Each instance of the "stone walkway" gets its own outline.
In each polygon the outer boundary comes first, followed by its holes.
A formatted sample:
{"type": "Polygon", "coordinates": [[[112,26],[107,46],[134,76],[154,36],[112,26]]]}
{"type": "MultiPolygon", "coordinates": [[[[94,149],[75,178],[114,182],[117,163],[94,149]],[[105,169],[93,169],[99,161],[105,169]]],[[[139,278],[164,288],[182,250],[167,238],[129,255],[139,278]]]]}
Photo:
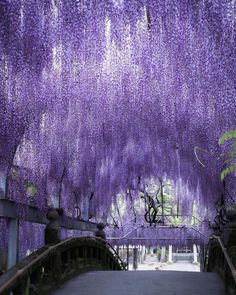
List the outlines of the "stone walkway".
{"type": "MultiPolygon", "coordinates": [[[[157,260],[156,256],[147,256],[147,257],[144,263],[142,264],[138,264],[138,270],[166,270],[183,271],[200,272],[200,266],[198,265],[194,265],[193,263],[186,261],[180,261],[176,263],[171,264],[165,263],[161,263],[157,260]]],[[[130,263],[129,268],[129,270],[133,270],[133,267],[130,263]]]]}
{"type": "Polygon", "coordinates": [[[160,269],[160,270],[169,271],[167,270],[178,271],[185,271],[196,272],[200,272],[200,266],[198,265],[194,265],[193,263],[179,262],[178,263],[174,263],[169,265],[170,264],[163,265],[160,269]]]}
{"type": "MultiPolygon", "coordinates": [[[[139,264],[138,266],[138,270],[160,270],[167,271],[165,270],[181,271],[200,272],[200,267],[199,265],[195,265],[191,263],[185,262],[180,262],[171,264],[156,262],[158,261],[153,261],[155,262],[146,262],[143,264],[139,264]]],[[[130,270],[133,270],[131,264],[130,266],[130,270]]]]}
{"type": "Polygon", "coordinates": [[[54,293],[54,295],[223,295],[224,291],[223,284],[216,274],[212,273],[188,272],[164,271],[129,271],[131,272],[123,271],[98,271],[94,272],[89,272],[81,275],[71,280],[54,293]]]}

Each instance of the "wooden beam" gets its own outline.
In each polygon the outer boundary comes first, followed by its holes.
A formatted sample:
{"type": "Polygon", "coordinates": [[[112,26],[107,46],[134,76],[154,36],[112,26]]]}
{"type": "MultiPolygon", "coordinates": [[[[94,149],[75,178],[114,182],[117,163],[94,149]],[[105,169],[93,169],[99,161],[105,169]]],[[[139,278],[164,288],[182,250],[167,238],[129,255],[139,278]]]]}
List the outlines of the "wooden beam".
{"type": "MultiPolygon", "coordinates": [[[[46,218],[46,214],[49,208],[45,210],[41,210],[36,207],[31,206],[24,204],[17,203],[11,200],[5,199],[0,199],[0,217],[23,220],[34,223],[46,224],[50,221],[46,218]],[[24,212],[24,214],[21,213],[24,212]]],[[[92,222],[80,220],[67,216],[61,216],[60,219],[61,227],[66,229],[70,229],[95,232],[97,231],[97,224],[92,222]]]]}

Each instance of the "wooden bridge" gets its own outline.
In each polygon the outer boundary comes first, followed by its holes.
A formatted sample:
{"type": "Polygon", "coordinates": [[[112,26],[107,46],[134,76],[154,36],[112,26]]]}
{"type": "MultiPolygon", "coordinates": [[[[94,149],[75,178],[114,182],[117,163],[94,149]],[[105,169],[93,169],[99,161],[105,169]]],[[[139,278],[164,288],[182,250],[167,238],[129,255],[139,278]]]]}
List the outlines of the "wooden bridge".
{"type": "MultiPolygon", "coordinates": [[[[236,294],[236,228],[235,224],[236,216],[231,212],[227,215],[228,222],[222,233],[214,231],[203,253],[204,261],[201,266],[202,273],[168,272],[157,271],[149,272],[116,272],[126,270],[126,264],[120,258],[117,252],[105,239],[102,230],[97,224],[65,217],[61,219],[56,209],[50,209],[46,217],[32,206],[29,210],[29,220],[48,223],[45,230],[45,245],[17,263],[0,276],[0,295],[11,295],[76,294],[85,295],[100,294],[104,295],[133,294],[137,295],[141,294],[152,295],[156,294],[177,295],[194,294],[209,295],[236,294]],[[61,227],[81,229],[93,232],[97,237],[73,237],[61,241],[58,235],[61,227]]],[[[9,206],[10,217],[13,221],[20,217],[13,211],[15,204],[5,200],[6,204],[0,213],[6,217],[9,206]]]]}
{"type": "Polygon", "coordinates": [[[0,294],[7,295],[12,292],[14,295],[39,294],[47,294],[51,292],[61,285],[62,283],[76,275],[86,271],[97,270],[124,270],[125,268],[123,263],[112,246],[100,238],[84,237],[79,238],[73,238],[67,239],[55,245],[51,245],[41,248],[27,257],[0,277],[0,294]]]}
{"type": "Polygon", "coordinates": [[[39,249],[24,259],[0,277],[0,295],[22,295],[51,294],[60,295],[64,294],[73,295],[71,294],[90,295],[94,294],[108,295],[112,294],[117,295],[125,294],[148,295],[160,294],[173,295],[181,294],[182,295],[195,295],[199,294],[204,295],[220,295],[227,294],[231,295],[236,294],[236,282],[235,259],[234,252],[235,246],[231,247],[227,250],[224,246],[220,237],[213,235],[208,244],[204,268],[204,272],[199,273],[167,271],[158,271],[116,272],[126,270],[125,264],[121,260],[118,254],[112,246],[104,240],[100,238],[87,237],[71,238],[62,241],[54,245],[49,245],[39,249]]]}

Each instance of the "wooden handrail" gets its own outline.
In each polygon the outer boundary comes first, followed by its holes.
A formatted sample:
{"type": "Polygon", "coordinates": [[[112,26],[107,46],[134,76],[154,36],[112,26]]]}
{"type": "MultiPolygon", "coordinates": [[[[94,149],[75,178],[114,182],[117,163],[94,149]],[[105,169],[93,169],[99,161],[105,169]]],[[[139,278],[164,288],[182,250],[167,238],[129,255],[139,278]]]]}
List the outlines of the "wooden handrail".
{"type": "MultiPolygon", "coordinates": [[[[100,266],[104,264],[105,269],[113,269],[109,267],[115,267],[114,269],[120,270],[125,269],[124,265],[122,261],[118,255],[116,251],[110,244],[103,240],[99,238],[91,237],[80,237],[76,238],[71,238],[64,240],[59,243],[55,245],[50,245],[42,248],[33,253],[29,256],[24,259],[19,263],[7,272],[3,274],[0,278],[0,294],[9,294],[10,291],[13,291],[13,294],[22,294],[20,293],[14,293],[14,291],[22,281],[30,280],[31,276],[38,270],[42,272],[43,267],[56,255],[60,255],[60,261],[62,261],[62,257],[63,253],[70,253],[75,250],[80,248],[83,249],[99,249],[100,252],[103,253],[99,260],[100,266]]],[[[88,260],[87,251],[83,250],[83,254],[84,264],[88,260]]],[[[92,259],[94,264],[97,258],[98,260],[98,256],[92,259]]],[[[80,262],[76,261],[74,262],[78,264],[80,262]]]]}
{"type": "MultiPolygon", "coordinates": [[[[107,241],[106,240],[106,244],[110,249],[113,253],[113,255],[114,253],[117,260],[118,260],[121,266],[124,270],[126,269],[124,265],[124,263],[120,257],[119,254],[111,244],[107,241]]],[[[104,244],[104,240],[100,238],[90,237],[93,239],[102,241],[104,244]]]]}
{"type": "Polygon", "coordinates": [[[219,244],[221,248],[224,255],[226,261],[228,265],[230,270],[235,283],[236,285],[236,270],[227,252],[227,250],[224,246],[220,237],[215,235],[214,235],[211,237],[218,241],[219,244]]]}

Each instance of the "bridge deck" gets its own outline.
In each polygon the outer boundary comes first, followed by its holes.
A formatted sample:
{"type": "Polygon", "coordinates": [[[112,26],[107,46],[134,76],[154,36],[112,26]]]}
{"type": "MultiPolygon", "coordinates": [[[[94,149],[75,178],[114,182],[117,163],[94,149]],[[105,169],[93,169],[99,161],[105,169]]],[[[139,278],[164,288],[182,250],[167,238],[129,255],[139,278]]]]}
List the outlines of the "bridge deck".
{"type": "Polygon", "coordinates": [[[129,272],[123,271],[97,271],[83,274],[71,280],[54,293],[54,295],[60,295],[64,294],[69,295],[130,295],[205,295],[224,295],[224,289],[223,284],[217,274],[211,273],[164,271],[133,271],[129,272]]]}

